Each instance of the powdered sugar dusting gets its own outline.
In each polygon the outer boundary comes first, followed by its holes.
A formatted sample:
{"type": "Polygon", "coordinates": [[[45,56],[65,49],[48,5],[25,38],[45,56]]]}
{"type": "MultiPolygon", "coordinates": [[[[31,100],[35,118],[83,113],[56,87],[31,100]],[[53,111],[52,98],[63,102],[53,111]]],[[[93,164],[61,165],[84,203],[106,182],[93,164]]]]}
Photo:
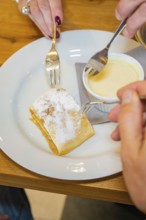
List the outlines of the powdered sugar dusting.
{"type": "Polygon", "coordinates": [[[57,89],[54,88],[50,89],[43,95],[38,98],[37,99],[33,104],[32,108],[34,108],[38,115],[38,116],[44,120],[44,125],[47,131],[53,135],[53,140],[54,142],[57,146],[63,144],[68,141],[74,138],[78,129],[80,126],[81,116],[79,113],[80,107],[75,101],[73,98],[66,90],[62,89],[57,89]]]}

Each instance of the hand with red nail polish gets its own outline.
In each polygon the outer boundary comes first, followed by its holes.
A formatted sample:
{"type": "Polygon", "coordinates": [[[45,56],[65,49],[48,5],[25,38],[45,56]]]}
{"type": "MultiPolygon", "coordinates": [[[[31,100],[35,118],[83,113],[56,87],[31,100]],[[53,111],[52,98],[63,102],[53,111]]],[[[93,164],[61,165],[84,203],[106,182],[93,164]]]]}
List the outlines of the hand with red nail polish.
{"type": "Polygon", "coordinates": [[[36,25],[41,31],[45,37],[50,38],[52,37],[52,27],[53,21],[55,21],[57,26],[57,30],[56,37],[59,38],[60,36],[60,30],[59,26],[60,26],[63,20],[63,16],[62,5],[61,0],[19,0],[18,3],[18,7],[21,12],[24,7],[24,6],[28,6],[29,12],[28,14],[27,14],[36,25]]]}
{"type": "Polygon", "coordinates": [[[139,97],[146,97],[146,80],[130,84],[124,87],[118,91],[118,96],[122,103],[117,106],[109,113],[109,117],[111,121],[118,122],[118,125],[111,135],[114,140],[121,140],[121,156],[123,168],[123,173],[126,185],[130,195],[134,203],[142,212],[146,213],[146,192],[145,188],[146,184],[146,100],[141,101],[139,97]]]}
{"type": "Polygon", "coordinates": [[[146,0],[119,0],[119,2],[116,8],[116,12],[115,13],[118,20],[123,20],[128,17],[127,24],[126,28],[125,29],[123,32],[123,34],[129,38],[131,38],[135,35],[138,30],[146,21],[146,0]]]}

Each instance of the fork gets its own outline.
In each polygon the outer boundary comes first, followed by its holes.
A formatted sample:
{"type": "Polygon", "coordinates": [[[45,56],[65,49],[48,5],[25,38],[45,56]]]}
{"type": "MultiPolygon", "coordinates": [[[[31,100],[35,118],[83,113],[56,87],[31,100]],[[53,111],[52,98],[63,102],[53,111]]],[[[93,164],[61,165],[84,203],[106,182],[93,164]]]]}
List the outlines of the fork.
{"type": "Polygon", "coordinates": [[[123,20],[117,29],[114,35],[110,41],[105,48],[98,52],[90,58],[90,59],[84,68],[84,70],[82,70],[88,74],[93,75],[94,75],[98,74],[103,68],[106,64],[108,60],[108,52],[111,45],[115,38],[121,33],[124,28],[125,28],[127,19],[123,20]]]}
{"type": "Polygon", "coordinates": [[[59,86],[60,82],[60,61],[58,53],[55,47],[56,45],[56,25],[54,21],[53,23],[53,32],[52,45],[50,51],[47,53],[45,61],[45,66],[47,78],[48,82],[50,86],[50,87],[54,87],[59,86]]]}
{"type": "Polygon", "coordinates": [[[82,105],[80,111],[80,113],[86,113],[90,111],[93,107],[97,107],[95,106],[99,104],[104,104],[102,105],[107,104],[117,104],[120,102],[118,101],[109,102],[105,101],[90,101],[92,102],[88,102],[82,105]]]}
{"type": "Polygon", "coordinates": [[[97,109],[98,115],[97,113],[97,118],[95,119],[94,120],[95,123],[98,124],[108,123],[111,122],[108,117],[108,113],[106,112],[102,112],[102,115],[98,108],[97,107],[96,109],[96,105],[101,104],[108,104],[106,103],[110,104],[108,102],[96,101],[91,101],[93,102],[88,102],[82,105],[79,112],[81,114],[87,114],[87,118],[88,116],[87,112],[88,113],[94,106],[96,110],[97,109]]]}
{"type": "MultiPolygon", "coordinates": [[[[90,101],[82,105],[80,109],[80,113],[86,113],[90,111],[93,107],[96,107],[96,105],[100,104],[104,104],[102,105],[106,104],[110,105],[111,104],[119,104],[122,102],[120,100],[112,101],[113,102],[103,101],[98,100],[96,101],[90,101]]],[[[146,96],[144,95],[140,95],[139,98],[141,101],[146,101],[146,96]]]]}

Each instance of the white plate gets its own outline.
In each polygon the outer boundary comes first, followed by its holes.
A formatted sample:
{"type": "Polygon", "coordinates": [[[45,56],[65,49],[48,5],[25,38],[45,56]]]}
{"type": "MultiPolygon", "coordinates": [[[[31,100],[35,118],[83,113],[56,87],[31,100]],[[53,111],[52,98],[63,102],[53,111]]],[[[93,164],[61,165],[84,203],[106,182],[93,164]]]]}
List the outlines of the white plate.
{"type": "MultiPolygon", "coordinates": [[[[45,56],[51,45],[51,41],[44,38],[42,38],[24,47],[7,60],[0,70],[0,145],[2,150],[13,160],[20,165],[36,173],[49,177],[68,180],[83,180],[99,178],[111,175],[121,171],[122,170],[119,150],[120,152],[120,143],[111,140],[110,135],[115,126],[115,124],[110,123],[94,126],[97,134],[67,155],[59,157],[52,154],[45,140],[38,129],[30,120],[29,108],[33,101],[48,88],[44,72],[44,62],[45,56]]],[[[77,82],[74,63],[79,62],[87,62],[91,55],[105,46],[113,34],[108,32],[92,30],[79,30],[77,31],[73,31],[63,32],[57,45],[57,49],[60,55],[61,63],[61,85],[69,91],[79,103],[79,90],[77,82]]],[[[111,52],[126,52],[131,49],[135,48],[140,45],[133,40],[129,40],[121,36],[116,39],[111,48],[111,52]]]]}

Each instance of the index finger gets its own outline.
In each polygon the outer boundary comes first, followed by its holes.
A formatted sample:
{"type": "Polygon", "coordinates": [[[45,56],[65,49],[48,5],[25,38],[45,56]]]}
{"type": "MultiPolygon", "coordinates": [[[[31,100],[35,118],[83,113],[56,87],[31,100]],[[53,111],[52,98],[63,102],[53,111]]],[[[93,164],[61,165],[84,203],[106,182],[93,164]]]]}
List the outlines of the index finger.
{"type": "Polygon", "coordinates": [[[49,0],[51,9],[52,15],[52,17],[55,18],[56,23],[59,25],[62,23],[63,19],[63,15],[62,4],[61,0],[51,0],[50,1],[49,0]]]}
{"type": "Polygon", "coordinates": [[[120,0],[116,8],[116,16],[119,20],[119,18],[122,20],[128,17],[132,14],[132,12],[136,10],[137,7],[141,5],[144,1],[144,0],[120,0]]]}

